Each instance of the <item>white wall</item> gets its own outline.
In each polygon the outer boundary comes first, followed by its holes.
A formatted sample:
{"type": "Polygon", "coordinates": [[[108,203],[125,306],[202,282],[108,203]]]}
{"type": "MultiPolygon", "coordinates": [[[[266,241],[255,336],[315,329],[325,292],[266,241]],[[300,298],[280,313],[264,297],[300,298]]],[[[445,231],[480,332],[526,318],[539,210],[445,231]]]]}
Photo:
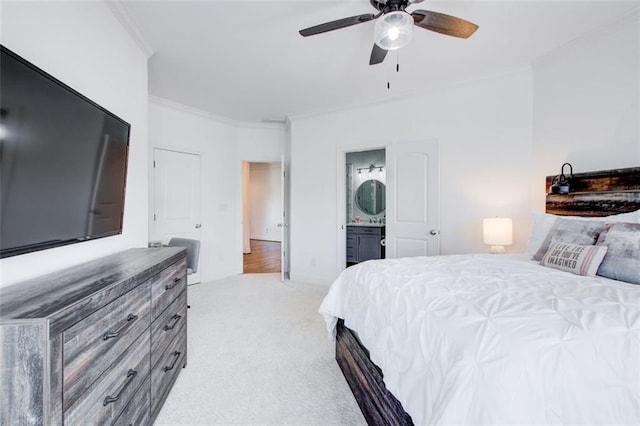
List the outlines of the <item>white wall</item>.
{"type": "Polygon", "coordinates": [[[281,164],[278,161],[277,163],[250,163],[249,196],[250,238],[269,241],[281,241],[281,230],[277,225],[282,222],[282,211],[281,207],[282,201],[281,164]]]}
{"type": "Polygon", "coordinates": [[[293,279],[328,284],[337,276],[339,269],[336,260],[339,220],[336,214],[337,202],[337,152],[381,147],[393,143],[429,139],[439,140],[441,156],[441,254],[487,252],[487,247],[482,244],[481,225],[483,217],[502,216],[512,217],[514,221],[514,244],[508,251],[524,251],[529,227],[532,137],[532,74],[527,70],[504,76],[460,85],[402,100],[323,115],[291,118],[292,187],[291,192],[291,273],[293,279]]]}
{"type": "Polygon", "coordinates": [[[442,254],[487,251],[481,242],[481,218],[495,216],[508,216],[514,218],[514,245],[507,250],[519,253],[525,246],[530,226],[530,210],[544,210],[544,176],[558,174],[562,162],[572,162],[575,172],[639,166],[640,162],[640,18],[637,13],[605,27],[591,32],[535,61],[531,71],[463,85],[396,102],[311,117],[292,118],[291,130],[292,180],[292,278],[329,284],[337,273],[334,256],[337,239],[338,218],[331,214],[335,208],[336,151],[383,146],[391,142],[420,139],[438,139],[441,149],[441,210],[442,254]],[[321,173],[327,180],[312,191],[307,190],[321,173]]]}
{"type": "Polygon", "coordinates": [[[0,43],[131,124],[130,148],[126,192],[123,234],[100,239],[8,258],[0,260],[0,286],[4,286],[133,247],[145,247],[148,240],[148,202],[147,160],[148,150],[147,105],[147,58],[128,35],[106,5],[102,2],[2,2],[0,21],[0,43]]]}
{"type": "Polygon", "coordinates": [[[544,210],[544,175],[558,175],[563,162],[571,162],[574,172],[583,172],[616,168],[637,167],[640,163],[640,18],[635,14],[578,40],[534,62],[534,119],[533,184],[535,188],[533,204],[537,210],[544,210]]]}
{"type": "Polygon", "coordinates": [[[238,158],[245,161],[252,162],[280,162],[282,157],[285,153],[284,148],[288,132],[284,125],[274,124],[254,125],[239,123],[236,124],[238,153],[238,158]]]}
{"type": "Polygon", "coordinates": [[[271,126],[243,125],[203,113],[199,111],[157,98],[151,98],[149,105],[149,130],[150,150],[156,147],[198,154],[201,156],[202,174],[202,236],[200,258],[201,281],[205,282],[236,274],[242,273],[243,233],[243,212],[242,165],[243,161],[279,161],[284,152],[286,132],[283,126],[271,126]]]}

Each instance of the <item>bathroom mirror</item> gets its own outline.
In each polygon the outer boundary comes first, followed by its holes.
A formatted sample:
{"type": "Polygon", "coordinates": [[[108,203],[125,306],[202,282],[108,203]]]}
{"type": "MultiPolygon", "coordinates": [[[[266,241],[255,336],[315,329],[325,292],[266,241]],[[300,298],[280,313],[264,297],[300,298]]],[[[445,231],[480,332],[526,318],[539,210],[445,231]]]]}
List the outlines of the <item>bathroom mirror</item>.
{"type": "Polygon", "coordinates": [[[382,213],[385,209],[385,185],[381,182],[375,179],[371,179],[363,182],[356,191],[355,200],[358,207],[361,211],[369,215],[376,215],[382,213]]]}

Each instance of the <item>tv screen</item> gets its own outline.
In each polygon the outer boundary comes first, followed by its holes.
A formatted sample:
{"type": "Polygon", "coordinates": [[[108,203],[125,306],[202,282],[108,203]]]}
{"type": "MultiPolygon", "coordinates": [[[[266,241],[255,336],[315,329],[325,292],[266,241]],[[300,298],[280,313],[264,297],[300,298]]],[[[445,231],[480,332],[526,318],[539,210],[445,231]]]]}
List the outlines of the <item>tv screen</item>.
{"type": "Polygon", "coordinates": [[[0,45],[0,257],[6,257],[121,233],[122,229],[130,125],[124,121],[4,47],[0,45]]]}

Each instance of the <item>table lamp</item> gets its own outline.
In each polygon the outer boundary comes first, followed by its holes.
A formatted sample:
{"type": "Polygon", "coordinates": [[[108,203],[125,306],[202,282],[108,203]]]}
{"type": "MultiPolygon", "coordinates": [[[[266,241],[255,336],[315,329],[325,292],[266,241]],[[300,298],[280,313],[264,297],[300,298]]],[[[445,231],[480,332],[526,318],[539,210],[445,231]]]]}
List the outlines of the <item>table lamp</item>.
{"type": "Polygon", "coordinates": [[[512,218],[497,218],[485,218],[483,221],[483,240],[484,244],[490,245],[490,254],[500,254],[505,253],[505,246],[513,244],[512,227],[512,218]]]}

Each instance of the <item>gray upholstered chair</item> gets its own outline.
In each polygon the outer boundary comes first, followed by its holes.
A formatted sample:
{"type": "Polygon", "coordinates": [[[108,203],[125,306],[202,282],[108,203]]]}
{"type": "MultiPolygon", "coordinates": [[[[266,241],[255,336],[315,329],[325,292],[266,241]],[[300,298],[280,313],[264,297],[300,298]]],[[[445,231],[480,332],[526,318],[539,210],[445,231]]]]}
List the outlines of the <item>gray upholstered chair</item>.
{"type": "Polygon", "coordinates": [[[199,258],[200,244],[200,240],[181,238],[171,238],[167,246],[182,247],[187,248],[187,275],[197,272],[199,258]]]}

